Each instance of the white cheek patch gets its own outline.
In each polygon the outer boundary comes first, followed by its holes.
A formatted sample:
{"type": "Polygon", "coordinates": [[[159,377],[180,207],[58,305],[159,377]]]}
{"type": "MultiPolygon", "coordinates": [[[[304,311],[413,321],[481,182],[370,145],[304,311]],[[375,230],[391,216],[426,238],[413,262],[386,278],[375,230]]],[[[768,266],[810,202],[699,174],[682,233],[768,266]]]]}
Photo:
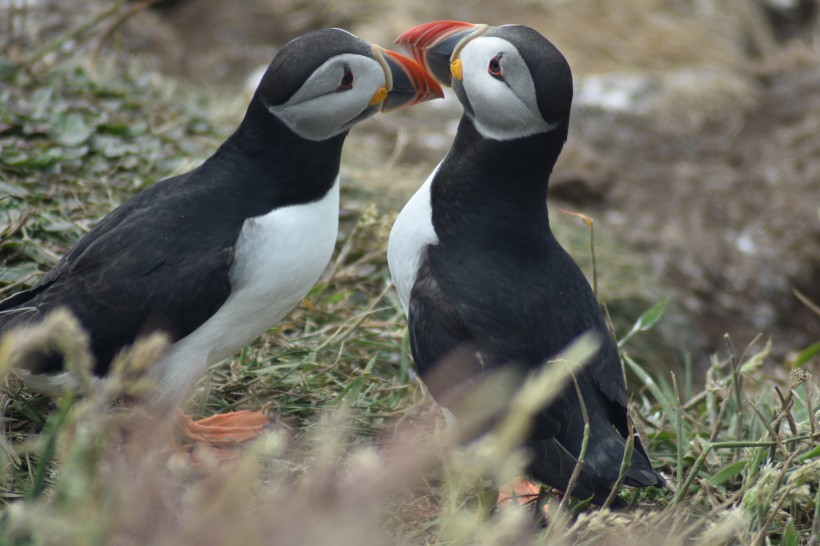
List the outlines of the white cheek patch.
{"type": "Polygon", "coordinates": [[[467,43],[459,55],[463,69],[463,78],[461,83],[472,107],[474,125],[483,137],[495,140],[511,140],[549,131],[557,127],[557,123],[553,124],[547,123],[541,116],[537,101],[535,86],[529,70],[519,52],[509,41],[496,37],[486,37],[482,36],[467,43]],[[501,62],[504,81],[492,77],[488,71],[489,62],[500,53],[503,55],[501,62]]]}
{"type": "MultiPolygon", "coordinates": [[[[385,76],[381,65],[374,59],[354,54],[342,54],[329,59],[314,72],[286,103],[266,108],[295,133],[308,140],[319,141],[330,138],[350,128],[353,123],[361,120],[360,115],[368,109],[370,99],[379,88],[385,85],[385,76]],[[343,91],[337,91],[347,65],[354,77],[352,89],[343,91]]],[[[375,114],[379,109],[372,109],[375,114]]]]}

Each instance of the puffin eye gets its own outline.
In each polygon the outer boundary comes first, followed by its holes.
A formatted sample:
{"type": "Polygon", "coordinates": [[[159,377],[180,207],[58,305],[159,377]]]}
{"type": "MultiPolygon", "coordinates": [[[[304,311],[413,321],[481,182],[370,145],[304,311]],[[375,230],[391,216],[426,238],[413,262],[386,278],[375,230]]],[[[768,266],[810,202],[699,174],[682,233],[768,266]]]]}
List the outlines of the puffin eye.
{"type": "Polygon", "coordinates": [[[496,79],[503,80],[502,69],[500,63],[503,54],[499,54],[489,62],[488,70],[489,74],[496,79]]]}
{"type": "Polygon", "coordinates": [[[338,88],[337,87],[337,92],[344,91],[351,89],[353,86],[354,76],[348,65],[344,65],[344,73],[338,88]]]}

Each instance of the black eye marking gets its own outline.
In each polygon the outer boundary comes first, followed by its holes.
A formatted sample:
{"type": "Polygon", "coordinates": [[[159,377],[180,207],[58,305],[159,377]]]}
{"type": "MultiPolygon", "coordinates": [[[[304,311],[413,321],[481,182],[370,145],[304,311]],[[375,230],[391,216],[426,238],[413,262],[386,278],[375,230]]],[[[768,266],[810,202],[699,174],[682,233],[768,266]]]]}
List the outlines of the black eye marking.
{"type": "Polygon", "coordinates": [[[338,88],[336,92],[345,91],[353,88],[354,76],[348,65],[344,65],[344,73],[338,88]]]}
{"type": "Polygon", "coordinates": [[[497,56],[490,60],[489,64],[488,69],[489,74],[496,79],[503,80],[502,68],[500,62],[503,56],[500,52],[497,56]]]}

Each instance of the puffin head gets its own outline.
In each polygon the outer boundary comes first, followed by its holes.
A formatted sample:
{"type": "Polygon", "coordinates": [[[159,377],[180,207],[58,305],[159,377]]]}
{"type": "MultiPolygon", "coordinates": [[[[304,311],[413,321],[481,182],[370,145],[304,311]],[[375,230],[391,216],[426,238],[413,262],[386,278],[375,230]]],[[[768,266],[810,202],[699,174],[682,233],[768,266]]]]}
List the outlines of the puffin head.
{"type": "Polygon", "coordinates": [[[315,141],[325,140],[347,131],[355,124],[380,111],[385,112],[407,107],[430,99],[444,97],[440,86],[413,60],[362,40],[347,31],[333,28],[310,32],[291,41],[280,50],[267,69],[256,91],[256,97],[266,109],[300,137],[315,141]]]}
{"type": "Polygon", "coordinates": [[[553,44],[538,32],[528,27],[519,25],[488,26],[455,21],[435,21],[418,26],[403,33],[395,42],[402,46],[443,85],[452,86],[466,113],[483,137],[496,140],[509,140],[552,131],[563,131],[565,140],[573,92],[571,71],[565,58],[553,44]]]}

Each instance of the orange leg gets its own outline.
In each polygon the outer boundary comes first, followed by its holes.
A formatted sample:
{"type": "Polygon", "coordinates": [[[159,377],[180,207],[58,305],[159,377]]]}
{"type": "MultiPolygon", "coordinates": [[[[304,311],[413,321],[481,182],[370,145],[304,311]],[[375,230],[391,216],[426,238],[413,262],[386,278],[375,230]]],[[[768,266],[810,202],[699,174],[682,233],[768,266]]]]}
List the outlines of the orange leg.
{"type": "Polygon", "coordinates": [[[194,421],[180,410],[177,430],[182,439],[192,442],[208,444],[215,447],[231,447],[252,440],[261,434],[267,426],[271,423],[267,416],[261,413],[246,410],[215,415],[198,421],[194,421]]]}
{"type": "Polygon", "coordinates": [[[259,412],[241,411],[219,414],[201,420],[195,421],[178,409],[176,433],[181,443],[177,451],[191,468],[202,471],[210,467],[214,462],[221,463],[238,460],[242,453],[242,445],[258,437],[271,422],[266,415],[259,412]]]}
{"type": "Polygon", "coordinates": [[[529,481],[521,477],[517,477],[512,480],[500,486],[496,504],[497,508],[504,508],[511,505],[526,505],[536,501],[540,492],[540,487],[529,481]]]}
{"type": "MultiPolygon", "coordinates": [[[[539,503],[541,492],[541,487],[522,477],[517,477],[512,480],[500,486],[496,504],[496,510],[500,510],[512,505],[521,506],[526,506],[531,505],[537,508],[540,506],[543,511],[542,515],[546,522],[548,507],[546,503],[539,503]]],[[[552,494],[557,495],[554,491],[552,494]]]]}

